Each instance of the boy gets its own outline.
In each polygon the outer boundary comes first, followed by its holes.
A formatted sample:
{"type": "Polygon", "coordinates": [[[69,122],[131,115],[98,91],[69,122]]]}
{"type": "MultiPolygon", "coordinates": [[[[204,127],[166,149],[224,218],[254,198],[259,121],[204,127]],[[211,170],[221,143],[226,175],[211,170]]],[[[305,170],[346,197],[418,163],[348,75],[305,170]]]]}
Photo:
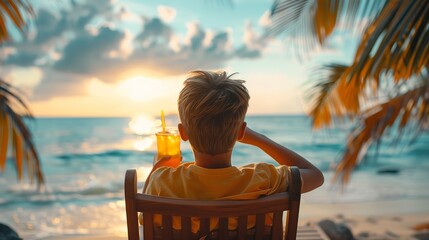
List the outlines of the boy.
{"type": "MultiPolygon", "coordinates": [[[[189,141],[193,151],[195,163],[181,163],[179,158],[164,158],[157,162],[147,180],[144,192],[148,194],[168,197],[204,200],[237,199],[253,199],[263,196],[285,191],[288,185],[288,166],[297,166],[300,170],[302,181],[302,192],[308,192],[322,185],[324,180],[322,173],[308,161],[294,152],[280,145],[247,127],[244,121],[250,98],[242,80],[233,80],[224,72],[192,71],[185,82],[178,99],[178,105],[180,121],[178,127],[182,140],[189,141]],[[232,151],[236,141],[255,146],[261,149],[279,163],[278,167],[265,163],[255,163],[240,167],[233,166],[231,160],[232,151]]],[[[173,225],[176,229],[180,229],[180,224],[174,220],[173,225]]],[[[154,223],[158,224],[159,219],[155,218],[154,223]]],[[[193,231],[198,227],[193,224],[193,231]]]]}

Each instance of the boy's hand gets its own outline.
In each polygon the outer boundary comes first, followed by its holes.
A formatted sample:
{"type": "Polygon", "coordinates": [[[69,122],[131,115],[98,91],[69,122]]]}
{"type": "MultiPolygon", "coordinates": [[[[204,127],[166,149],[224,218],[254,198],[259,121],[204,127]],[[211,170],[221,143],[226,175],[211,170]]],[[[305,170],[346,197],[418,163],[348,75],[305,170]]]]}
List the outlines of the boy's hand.
{"type": "Polygon", "coordinates": [[[246,127],[245,132],[243,138],[237,140],[240,142],[246,144],[250,144],[254,145],[255,144],[258,137],[260,137],[260,134],[254,131],[248,127],[246,127]]]}
{"type": "Polygon", "coordinates": [[[162,159],[157,160],[159,156],[155,155],[153,160],[157,162],[154,165],[153,170],[154,170],[160,167],[166,166],[175,168],[181,164],[182,159],[181,155],[180,157],[175,157],[167,156],[160,158],[162,159]]]}

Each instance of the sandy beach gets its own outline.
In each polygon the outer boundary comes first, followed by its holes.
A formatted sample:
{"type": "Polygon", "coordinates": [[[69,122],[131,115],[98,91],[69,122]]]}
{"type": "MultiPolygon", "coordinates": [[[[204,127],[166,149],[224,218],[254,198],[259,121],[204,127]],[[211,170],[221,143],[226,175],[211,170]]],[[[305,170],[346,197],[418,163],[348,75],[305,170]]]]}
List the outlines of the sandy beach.
{"type": "Polygon", "coordinates": [[[419,239],[413,237],[414,234],[426,232],[429,233],[428,229],[420,231],[412,229],[416,226],[423,224],[429,224],[429,209],[427,200],[420,199],[414,200],[399,200],[372,202],[348,203],[316,204],[308,204],[304,201],[301,206],[300,220],[299,225],[316,224],[321,221],[328,219],[338,224],[344,225],[348,227],[356,239],[419,239]]]}

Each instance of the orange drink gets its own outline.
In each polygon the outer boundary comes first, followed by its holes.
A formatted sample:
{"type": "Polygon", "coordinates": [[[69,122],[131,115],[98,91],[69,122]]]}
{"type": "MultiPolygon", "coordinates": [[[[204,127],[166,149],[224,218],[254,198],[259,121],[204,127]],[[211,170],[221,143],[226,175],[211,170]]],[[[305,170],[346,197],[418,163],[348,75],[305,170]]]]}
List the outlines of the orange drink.
{"type": "Polygon", "coordinates": [[[163,157],[167,156],[176,157],[180,157],[181,153],[180,148],[180,144],[181,140],[180,135],[177,130],[178,129],[171,128],[167,128],[162,131],[156,133],[157,141],[158,159],[160,159],[163,157]]]}

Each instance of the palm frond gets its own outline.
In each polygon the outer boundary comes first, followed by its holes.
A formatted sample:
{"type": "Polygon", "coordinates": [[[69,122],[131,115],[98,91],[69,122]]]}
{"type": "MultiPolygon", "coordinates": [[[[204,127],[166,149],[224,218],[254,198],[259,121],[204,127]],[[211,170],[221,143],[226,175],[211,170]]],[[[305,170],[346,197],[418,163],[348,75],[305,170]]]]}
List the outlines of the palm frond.
{"type": "Polygon", "coordinates": [[[0,0],[0,42],[10,39],[10,34],[6,24],[9,19],[12,22],[14,26],[22,32],[26,24],[25,19],[26,15],[33,15],[34,13],[32,8],[30,4],[25,0],[0,0]]]}
{"type": "Polygon", "coordinates": [[[29,111],[27,106],[17,93],[13,90],[11,86],[2,80],[0,80],[0,127],[2,131],[0,138],[0,170],[4,171],[6,163],[9,141],[11,140],[14,156],[15,165],[18,179],[22,179],[24,166],[27,170],[27,175],[33,183],[34,176],[36,179],[39,187],[43,185],[44,181],[44,177],[42,171],[41,172],[40,160],[33,142],[31,134],[25,124],[23,117],[28,115],[32,117],[31,113],[29,111]],[[24,115],[16,112],[17,105],[25,110],[24,115]]]}
{"type": "Polygon", "coordinates": [[[356,53],[354,61],[351,67],[351,73],[355,76],[362,80],[357,82],[365,85],[365,81],[374,80],[378,81],[381,74],[391,72],[395,82],[405,81],[413,76],[418,76],[428,62],[428,49],[425,45],[429,39],[428,26],[429,2],[424,0],[418,0],[414,1],[389,1],[378,16],[368,27],[366,32],[363,36],[356,53]]]}
{"type": "Polygon", "coordinates": [[[316,34],[318,40],[321,45],[325,40],[333,31],[337,22],[338,12],[340,1],[336,0],[337,1],[328,1],[318,0],[317,3],[317,10],[315,11],[314,18],[313,23],[314,21],[314,30],[316,34]]]}
{"type": "MultiPolygon", "coordinates": [[[[363,36],[358,48],[353,62],[344,73],[341,80],[337,80],[336,88],[331,91],[331,94],[336,94],[340,97],[337,97],[326,94],[326,99],[331,99],[331,101],[325,101],[316,105],[310,115],[313,119],[318,118],[317,114],[323,113],[325,119],[333,118],[336,115],[342,115],[327,106],[343,105],[346,109],[348,114],[358,114],[360,111],[359,107],[363,105],[367,88],[371,88],[372,93],[376,95],[379,90],[380,84],[380,77],[385,75],[392,78],[395,84],[400,84],[405,82],[413,76],[418,76],[428,64],[429,60],[429,48],[426,47],[429,37],[428,23],[429,17],[429,1],[417,1],[389,1],[377,17],[368,27],[366,32],[363,36]],[[340,101],[336,104],[332,101],[340,101]],[[327,118],[326,115],[332,115],[327,118]]],[[[325,125],[329,125],[330,121],[326,121],[314,127],[319,127],[325,125]]],[[[328,70],[335,71],[335,70],[328,67],[328,70]]],[[[324,92],[322,88],[319,96],[324,92]]]]}
{"type": "Polygon", "coordinates": [[[395,123],[398,122],[396,126],[398,130],[398,139],[402,131],[412,121],[417,123],[417,131],[428,127],[427,123],[429,115],[429,79],[426,79],[421,86],[399,95],[369,109],[363,113],[362,120],[358,123],[358,127],[349,135],[346,150],[341,160],[336,169],[336,173],[334,179],[340,178],[343,183],[348,183],[353,169],[356,167],[365,156],[369,147],[372,143],[380,141],[384,133],[393,127],[395,127],[395,123]]]}
{"type": "Polygon", "coordinates": [[[304,45],[306,49],[312,49],[319,44],[322,45],[325,41],[332,33],[337,25],[341,24],[347,28],[351,29],[356,22],[371,21],[385,5],[385,0],[379,0],[375,1],[369,0],[277,0],[273,3],[271,11],[272,25],[267,32],[268,35],[278,35],[282,33],[287,33],[299,39],[298,44],[304,45]]]}
{"type": "Polygon", "coordinates": [[[315,85],[310,93],[310,98],[313,100],[312,105],[309,115],[313,120],[313,127],[316,129],[326,126],[330,126],[334,118],[341,119],[345,117],[352,117],[360,111],[360,99],[363,93],[359,88],[354,87],[354,83],[358,79],[356,78],[350,80],[349,77],[350,67],[345,65],[337,64],[328,64],[330,65],[323,66],[319,72],[315,73],[318,77],[317,84],[315,85]]]}
{"type": "MultiPolygon", "coordinates": [[[[4,171],[7,158],[7,154],[9,139],[10,126],[9,123],[9,117],[4,112],[0,110],[0,130],[1,128],[0,137],[0,171],[4,171]]],[[[0,102],[2,101],[0,96],[0,102]]]]}
{"type": "Polygon", "coordinates": [[[23,115],[32,118],[32,114],[31,111],[28,106],[19,95],[20,93],[9,84],[6,82],[0,79],[0,96],[8,96],[9,102],[17,102],[23,109],[24,110],[23,115]]]}

